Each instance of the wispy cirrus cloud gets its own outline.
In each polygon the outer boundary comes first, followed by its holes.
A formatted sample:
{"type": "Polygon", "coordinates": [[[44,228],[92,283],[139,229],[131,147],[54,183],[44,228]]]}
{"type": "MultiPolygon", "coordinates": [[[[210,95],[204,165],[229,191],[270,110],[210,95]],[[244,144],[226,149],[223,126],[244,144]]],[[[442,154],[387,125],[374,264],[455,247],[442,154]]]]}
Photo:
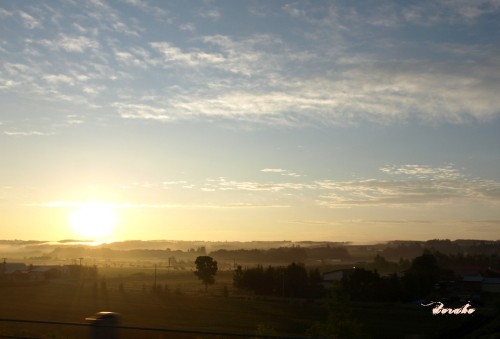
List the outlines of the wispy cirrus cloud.
{"type": "MultiPolygon", "coordinates": [[[[258,208],[288,208],[288,205],[254,204],[242,202],[243,203],[219,204],[169,204],[129,203],[113,203],[99,202],[99,204],[103,204],[111,208],[118,209],[235,209],[258,208]]],[[[52,202],[34,203],[25,204],[22,206],[35,207],[62,208],[72,208],[81,206],[89,202],[84,201],[82,202],[74,201],[50,201],[52,202]]]]}
{"type": "Polygon", "coordinates": [[[292,220],[286,221],[290,223],[295,223],[309,225],[335,225],[358,224],[363,224],[361,223],[370,224],[402,224],[400,225],[409,224],[429,224],[434,223],[430,220],[414,219],[345,219],[337,221],[317,220],[310,219],[306,220],[292,220]]]}
{"type": "Polygon", "coordinates": [[[208,179],[202,189],[206,191],[238,191],[271,192],[277,192],[285,190],[301,190],[312,186],[306,183],[293,183],[289,182],[285,183],[269,182],[245,181],[229,180],[223,177],[215,179],[208,179]]]}
{"type": "MultiPolygon", "coordinates": [[[[333,208],[347,208],[365,206],[403,207],[425,205],[448,205],[460,201],[467,201],[473,203],[492,203],[496,204],[500,202],[500,182],[485,179],[473,178],[466,176],[453,166],[437,167],[417,165],[405,165],[401,166],[386,166],[379,169],[381,173],[390,176],[386,178],[356,180],[346,181],[324,180],[287,182],[271,181],[241,181],[224,178],[210,179],[199,189],[206,192],[229,191],[244,191],[280,194],[299,197],[304,193],[313,199],[318,206],[333,208]],[[401,177],[394,180],[394,176],[401,177]]],[[[288,171],[281,169],[264,169],[263,172],[274,173],[287,176],[288,171]]]]}
{"type": "Polygon", "coordinates": [[[411,165],[397,166],[393,165],[389,166],[380,168],[380,171],[392,175],[404,175],[415,178],[420,179],[442,180],[447,179],[453,180],[465,177],[459,171],[451,165],[444,167],[437,167],[417,165],[411,165]]]}
{"type": "Polygon", "coordinates": [[[121,117],[129,119],[137,119],[156,120],[160,120],[165,121],[172,120],[172,116],[170,116],[165,108],[158,107],[142,104],[113,103],[112,107],[116,107],[121,117]]]}
{"type": "Polygon", "coordinates": [[[373,205],[400,206],[419,204],[432,204],[449,202],[453,199],[460,199],[464,197],[463,193],[466,192],[458,182],[456,185],[440,183],[436,184],[427,182],[395,181],[366,180],[364,181],[342,182],[320,182],[319,185],[327,190],[327,194],[321,195],[317,202],[321,205],[327,207],[347,207],[373,205]]]}
{"type": "Polygon", "coordinates": [[[179,27],[180,30],[183,31],[195,32],[196,30],[196,25],[193,23],[183,23],[185,24],[181,24],[179,27]]]}
{"type": "MultiPolygon", "coordinates": [[[[313,55],[304,60],[295,58],[292,51],[285,56],[267,52],[259,47],[252,50],[247,45],[220,35],[202,38],[204,42],[216,45],[220,50],[206,52],[201,47],[187,51],[166,42],[152,43],[151,47],[161,54],[161,58],[144,58],[142,63],[155,67],[170,68],[177,65],[200,70],[193,70],[193,77],[184,78],[188,81],[184,86],[197,86],[198,91],[185,95],[180,92],[161,104],[170,110],[175,118],[181,119],[185,118],[196,119],[213,116],[267,124],[302,125],[306,124],[349,125],[364,121],[380,124],[400,123],[414,119],[432,123],[466,123],[472,120],[486,121],[492,119],[500,114],[497,108],[500,104],[500,98],[495,94],[500,88],[495,79],[500,79],[498,63],[492,60],[481,65],[475,64],[467,65],[429,61],[393,62],[390,67],[383,61],[350,59],[348,64],[341,58],[333,62],[318,55],[313,55]],[[326,69],[337,67],[336,71],[325,74],[293,75],[285,72],[289,67],[306,68],[309,63],[323,65],[326,69]],[[236,75],[222,80],[216,69],[236,75]],[[198,87],[201,83],[214,85],[208,87],[198,87]]],[[[120,56],[130,64],[133,60],[139,66],[142,60],[128,53],[120,56]]],[[[245,40],[267,41],[257,38],[245,40]]],[[[489,58],[485,55],[477,58],[489,58]]]]}
{"type": "Polygon", "coordinates": [[[33,130],[34,131],[3,131],[2,134],[8,136],[49,136],[54,134],[55,133],[37,131],[33,130]]]}
{"type": "Polygon", "coordinates": [[[54,41],[47,40],[43,40],[39,42],[41,44],[50,48],[60,49],[68,52],[72,52],[81,53],[87,50],[95,50],[99,48],[99,43],[95,40],[89,38],[85,36],[73,36],[62,35],[60,38],[54,41]]]}
{"type": "MultiPolygon", "coordinates": [[[[383,1],[365,9],[356,4],[322,3],[292,3],[281,6],[279,13],[271,13],[271,4],[258,4],[260,18],[272,15],[298,26],[292,33],[260,30],[237,35],[223,30],[217,33],[195,34],[197,22],[192,18],[178,18],[171,15],[166,6],[159,7],[147,1],[127,0],[125,8],[132,6],[157,24],[170,25],[183,39],[168,35],[159,37],[147,22],[127,16],[120,6],[101,1],[90,1],[83,4],[84,12],[75,4],[65,4],[69,14],[63,15],[56,7],[32,6],[22,11],[39,23],[30,25],[46,32],[36,40],[26,25],[23,43],[0,46],[11,69],[0,75],[0,90],[5,91],[27,92],[41,100],[60,101],[62,106],[73,100],[89,109],[108,107],[110,113],[125,119],[156,120],[163,123],[181,120],[223,121],[299,127],[313,125],[354,125],[364,122],[387,125],[418,121],[431,124],[449,123],[464,124],[474,121],[489,121],[500,116],[500,76],[499,49],[495,43],[478,39],[474,44],[429,39],[424,42],[412,37],[398,39],[391,34],[401,27],[418,30],[423,26],[454,22],[472,27],[478,19],[486,15],[496,15],[500,9],[495,1],[466,2],[462,1],[430,1],[406,6],[383,1]],[[154,102],[143,100],[145,94],[162,99],[154,102]],[[55,95],[44,87],[47,83],[58,91],[55,95]],[[165,20],[160,23],[154,13],[159,11],[165,20]],[[74,72],[87,75],[88,79],[76,78],[74,72]],[[28,66],[14,72],[13,64],[28,66]],[[13,55],[21,55],[20,60],[14,60],[13,55]],[[356,41],[365,48],[357,48],[356,41]]],[[[3,9],[0,15],[10,22],[20,19],[18,11],[3,9]]],[[[201,13],[213,19],[220,17],[221,10],[206,7],[201,13]]]]}
{"type": "Polygon", "coordinates": [[[4,8],[0,8],[0,16],[5,17],[10,17],[14,14],[12,12],[5,9],[4,8]]]}
{"type": "Polygon", "coordinates": [[[172,22],[172,18],[170,12],[167,10],[151,4],[151,3],[145,0],[124,0],[125,2],[126,3],[131,5],[146,13],[150,14],[159,19],[165,20],[166,22],[170,23],[172,22]]]}
{"type": "MultiPolygon", "coordinates": [[[[330,179],[316,180],[305,180],[306,176],[294,177],[293,182],[285,180],[288,176],[282,176],[288,171],[277,168],[268,168],[264,173],[277,174],[272,181],[272,176],[268,176],[267,180],[240,180],[223,177],[213,178],[194,182],[189,180],[139,181],[117,186],[116,189],[129,195],[133,190],[136,201],[115,204],[115,208],[281,208],[299,206],[306,206],[329,209],[346,209],[375,207],[380,208],[389,208],[395,213],[393,218],[389,217],[360,219],[355,223],[414,224],[430,223],[434,219],[430,217],[418,219],[413,216],[406,218],[397,214],[397,210],[404,211],[439,207],[446,208],[459,204],[489,208],[500,205],[500,181],[469,177],[449,165],[442,167],[413,165],[387,166],[380,168],[381,177],[374,179],[358,179],[343,181],[330,179]],[[153,203],[148,199],[154,195],[154,201],[165,201],[161,203],[153,203]]],[[[81,203],[77,201],[55,201],[38,205],[50,207],[73,207],[81,203]]],[[[20,133],[3,134],[13,136],[32,136],[43,135],[38,133],[20,133]]]]}
{"type": "Polygon", "coordinates": [[[18,13],[23,23],[23,25],[29,29],[33,29],[41,27],[42,25],[36,18],[29,14],[23,11],[19,11],[18,13]]]}
{"type": "MultiPolygon", "coordinates": [[[[180,47],[170,41],[157,41],[149,43],[149,47],[154,51],[160,53],[160,57],[149,56],[143,60],[149,64],[158,67],[166,67],[171,68],[174,64],[185,67],[208,68],[212,68],[235,74],[239,74],[247,77],[253,74],[257,74],[264,75],[264,67],[268,72],[273,68],[268,66],[264,59],[265,58],[276,60],[283,57],[271,50],[282,43],[277,37],[268,34],[254,35],[244,39],[236,40],[226,35],[220,35],[204,36],[197,37],[194,41],[203,43],[188,49],[180,47]],[[261,51],[260,48],[267,48],[267,52],[261,51]],[[259,63],[257,68],[255,63],[259,63]]],[[[183,30],[188,30],[190,26],[184,27],[183,30]]],[[[274,63],[274,67],[278,66],[278,63],[274,63]]]]}
{"type": "Polygon", "coordinates": [[[109,5],[104,1],[98,0],[90,0],[89,3],[89,10],[88,17],[94,21],[97,25],[98,29],[102,31],[106,31],[115,32],[131,36],[139,37],[140,35],[141,28],[136,26],[134,23],[128,23],[123,20],[121,14],[113,7],[109,5]]]}
{"type": "Polygon", "coordinates": [[[210,64],[215,64],[224,62],[224,58],[220,55],[205,52],[201,50],[188,51],[184,51],[168,42],[151,42],[151,47],[162,54],[164,62],[170,63],[168,62],[177,63],[189,66],[194,66],[201,65],[206,66],[210,64]]]}
{"type": "Polygon", "coordinates": [[[497,14],[500,9],[499,1],[493,0],[484,0],[471,2],[464,0],[442,0],[438,1],[421,1],[417,3],[401,5],[390,1],[380,1],[373,4],[368,11],[361,8],[355,3],[343,4],[328,2],[312,6],[305,2],[298,2],[286,4],[282,7],[283,12],[291,16],[317,25],[333,27],[346,30],[354,28],[361,30],[368,26],[393,27],[400,27],[408,23],[420,25],[435,25],[443,23],[470,23],[485,15],[497,14]]]}
{"type": "Polygon", "coordinates": [[[417,204],[448,204],[458,201],[483,202],[498,203],[500,199],[500,182],[490,180],[467,177],[451,166],[441,167],[435,167],[415,165],[405,165],[403,166],[391,166],[381,167],[381,171],[390,175],[405,175],[406,179],[394,180],[386,180],[376,179],[342,182],[336,182],[327,180],[316,182],[318,186],[329,193],[320,196],[317,202],[321,205],[327,207],[346,207],[376,205],[395,206],[409,206],[417,204]]]}
{"type": "Polygon", "coordinates": [[[261,172],[270,173],[276,173],[284,176],[297,177],[301,177],[301,175],[294,172],[283,169],[277,168],[264,168],[266,169],[262,169],[261,172]]]}
{"type": "Polygon", "coordinates": [[[215,8],[203,8],[198,11],[198,15],[201,17],[206,18],[208,18],[214,21],[216,21],[220,19],[221,15],[221,13],[219,9],[215,8]]]}
{"type": "Polygon", "coordinates": [[[74,85],[76,81],[72,78],[66,75],[62,74],[48,74],[43,76],[44,80],[51,84],[61,84],[61,83],[69,85],[74,85]]]}

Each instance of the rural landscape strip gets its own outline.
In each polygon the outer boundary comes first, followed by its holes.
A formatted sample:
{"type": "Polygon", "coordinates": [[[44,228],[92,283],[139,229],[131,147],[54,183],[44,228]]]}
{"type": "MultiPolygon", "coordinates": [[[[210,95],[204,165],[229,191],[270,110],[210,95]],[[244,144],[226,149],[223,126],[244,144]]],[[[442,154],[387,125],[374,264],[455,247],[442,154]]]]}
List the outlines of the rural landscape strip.
{"type": "MultiPolygon", "coordinates": [[[[247,333],[235,333],[211,331],[180,329],[158,328],[154,328],[131,326],[125,326],[105,325],[103,324],[98,327],[113,327],[118,329],[163,332],[192,334],[217,335],[227,335],[235,337],[250,337],[254,338],[256,337],[271,338],[294,339],[310,339],[313,337],[299,336],[268,335],[258,335],[247,333]]],[[[32,323],[39,324],[47,324],[71,326],[91,327],[95,325],[89,323],[67,322],[54,321],[34,320],[15,319],[7,318],[0,318],[0,322],[32,323]]]]}

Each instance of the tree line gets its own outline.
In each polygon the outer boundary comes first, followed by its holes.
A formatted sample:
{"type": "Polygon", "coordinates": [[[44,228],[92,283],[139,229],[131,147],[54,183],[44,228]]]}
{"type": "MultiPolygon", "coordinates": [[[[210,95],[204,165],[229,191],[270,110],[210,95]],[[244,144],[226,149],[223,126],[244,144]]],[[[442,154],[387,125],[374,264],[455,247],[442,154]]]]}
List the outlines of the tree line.
{"type": "Polygon", "coordinates": [[[233,280],[234,286],[239,290],[252,292],[258,295],[305,298],[312,298],[321,297],[323,293],[322,283],[322,277],[318,269],[314,269],[307,271],[303,264],[296,263],[292,263],[285,267],[277,267],[269,266],[265,268],[261,265],[251,268],[242,268],[242,266],[238,266],[234,273],[233,280]]]}
{"type": "MultiPolygon", "coordinates": [[[[435,292],[438,282],[451,282],[459,279],[450,268],[456,265],[468,265],[472,264],[495,267],[500,267],[500,256],[496,254],[488,255],[472,255],[454,254],[448,255],[438,252],[426,251],[412,260],[401,260],[397,262],[390,262],[378,254],[372,262],[364,267],[345,269],[345,273],[339,284],[343,291],[349,295],[351,300],[356,301],[405,302],[424,298],[435,292]],[[389,269],[392,273],[379,274],[379,270],[387,272],[389,269]]],[[[323,287],[325,283],[318,268],[307,270],[303,264],[293,262],[287,266],[276,267],[272,266],[265,267],[261,265],[249,268],[238,266],[233,275],[233,284],[238,290],[250,292],[259,295],[304,298],[314,298],[326,296],[328,291],[323,287]]]]}
{"type": "Polygon", "coordinates": [[[304,247],[295,246],[291,247],[285,247],[266,249],[249,249],[227,250],[223,249],[211,252],[210,255],[219,260],[226,260],[224,261],[234,260],[238,262],[257,262],[261,263],[280,262],[302,262],[308,260],[335,259],[339,259],[343,260],[350,259],[350,255],[345,247],[332,247],[328,246],[320,247],[304,247]]]}
{"type": "Polygon", "coordinates": [[[356,268],[349,272],[340,282],[341,288],[349,294],[352,301],[406,302],[418,299],[424,298],[432,292],[439,279],[449,274],[449,271],[439,266],[435,256],[429,253],[425,253],[412,260],[409,268],[400,274],[394,273],[387,275],[380,275],[377,270],[370,270],[362,268],[356,268]]]}
{"type": "MultiPolygon", "coordinates": [[[[431,254],[423,254],[412,261],[409,268],[402,277],[395,273],[385,276],[381,276],[376,269],[370,270],[363,268],[357,268],[349,269],[340,282],[341,288],[350,295],[351,300],[356,301],[407,301],[426,296],[432,289],[438,278],[446,272],[438,266],[435,256],[431,254]]],[[[292,263],[285,267],[277,267],[269,266],[265,268],[261,265],[250,268],[243,268],[239,265],[233,274],[233,284],[239,290],[253,293],[257,295],[299,298],[315,298],[324,297],[328,291],[324,288],[322,275],[318,269],[307,270],[303,264],[297,263],[292,263]]]]}

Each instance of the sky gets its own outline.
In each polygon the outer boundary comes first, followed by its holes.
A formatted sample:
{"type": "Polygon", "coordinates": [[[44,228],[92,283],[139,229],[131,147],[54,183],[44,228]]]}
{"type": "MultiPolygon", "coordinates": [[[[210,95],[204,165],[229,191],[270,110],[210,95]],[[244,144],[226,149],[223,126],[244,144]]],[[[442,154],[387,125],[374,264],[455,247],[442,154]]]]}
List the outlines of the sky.
{"type": "Polygon", "coordinates": [[[66,0],[60,1],[0,1],[0,239],[77,239],[85,235],[70,220],[90,210],[81,206],[96,205],[109,211],[80,221],[106,227],[104,220],[113,219],[113,231],[106,235],[106,241],[131,239],[226,240],[297,240],[369,242],[391,240],[463,239],[500,239],[500,0],[361,1],[217,1],[66,0]]]}

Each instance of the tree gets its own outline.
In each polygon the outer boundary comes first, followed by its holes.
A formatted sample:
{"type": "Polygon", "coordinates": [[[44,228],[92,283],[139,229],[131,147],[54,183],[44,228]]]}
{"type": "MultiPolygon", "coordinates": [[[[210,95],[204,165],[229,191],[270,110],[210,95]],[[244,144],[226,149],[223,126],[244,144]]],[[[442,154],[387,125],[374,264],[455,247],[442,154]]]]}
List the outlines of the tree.
{"type": "Polygon", "coordinates": [[[434,255],[433,255],[428,252],[424,252],[421,256],[417,257],[413,260],[407,273],[404,277],[403,282],[406,286],[408,297],[413,299],[414,297],[422,298],[430,293],[434,285],[439,279],[441,270],[434,255]]]}
{"type": "Polygon", "coordinates": [[[213,260],[213,258],[209,256],[198,256],[195,261],[196,267],[195,275],[205,284],[205,291],[207,291],[209,284],[213,284],[215,281],[214,276],[218,270],[217,261],[213,260]]]}
{"type": "Polygon", "coordinates": [[[342,282],[345,286],[346,290],[348,290],[352,300],[361,301],[371,300],[375,300],[380,297],[380,277],[376,270],[372,272],[373,271],[366,270],[362,268],[355,268],[348,277],[344,278],[342,282]]]}
{"type": "Polygon", "coordinates": [[[309,334],[315,337],[332,338],[365,338],[367,337],[362,328],[360,323],[356,321],[352,313],[350,299],[349,295],[339,282],[334,282],[330,290],[325,303],[327,314],[327,319],[323,322],[317,322],[308,330],[309,334]]]}
{"type": "Polygon", "coordinates": [[[305,268],[302,264],[292,263],[286,267],[284,274],[285,284],[285,294],[291,297],[305,297],[307,292],[308,282],[308,277],[307,272],[305,268]]]}
{"type": "Polygon", "coordinates": [[[417,257],[413,260],[409,270],[410,273],[423,277],[424,277],[433,282],[437,280],[439,276],[440,272],[440,268],[434,255],[428,252],[424,252],[421,256],[417,257]]]}
{"type": "Polygon", "coordinates": [[[236,270],[234,271],[233,276],[233,285],[238,289],[242,289],[244,286],[244,273],[241,265],[238,265],[236,270]]]}

